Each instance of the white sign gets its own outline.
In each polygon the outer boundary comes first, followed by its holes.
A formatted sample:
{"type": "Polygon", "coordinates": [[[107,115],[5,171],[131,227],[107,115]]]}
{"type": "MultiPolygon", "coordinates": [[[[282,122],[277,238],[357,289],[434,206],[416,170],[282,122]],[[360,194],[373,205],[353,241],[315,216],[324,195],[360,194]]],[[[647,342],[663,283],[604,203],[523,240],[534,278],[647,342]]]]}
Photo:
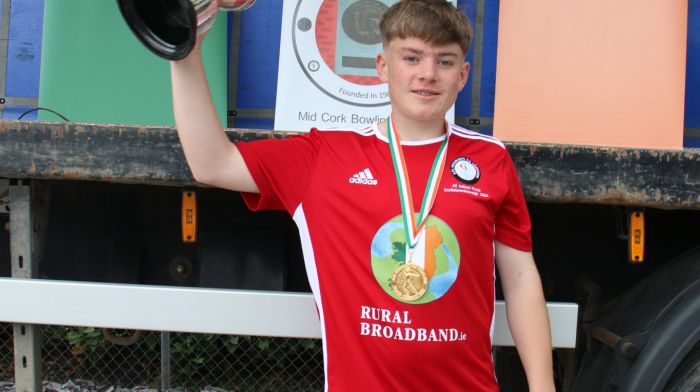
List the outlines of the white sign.
{"type": "MultiPolygon", "coordinates": [[[[278,130],[307,131],[312,127],[327,128],[362,128],[386,118],[391,113],[387,86],[379,80],[376,71],[376,57],[382,50],[382,41],[378,26],[382,14],[398,0],[284,0],[275,121],[274,128],[278,130]]],[[[455,111],[451,109],[447,117],[453,119],[455,111]]]]}

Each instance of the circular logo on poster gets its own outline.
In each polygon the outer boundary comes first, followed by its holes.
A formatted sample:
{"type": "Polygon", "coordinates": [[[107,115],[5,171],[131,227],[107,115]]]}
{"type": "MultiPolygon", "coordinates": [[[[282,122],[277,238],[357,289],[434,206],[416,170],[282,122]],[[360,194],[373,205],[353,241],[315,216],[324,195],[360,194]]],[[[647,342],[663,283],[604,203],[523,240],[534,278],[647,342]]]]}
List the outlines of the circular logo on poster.
{"type": "MultiPolygon", "coordinates": [[[[371,246],[371,265],[375,278],[384,291],[393,298],[404,303],[415,304],[429,303],[440,298],[448,292],[456,280],[460,263],[460,251],[457,239],[452,229],[443,221],[431,215],[427,218],[425,228],[425,264],[423,269],[427,283],[427,289],[417,298],[409,297],[399,294],[395,288],[397,271],[405,270],[406,264],[406,241],[402,217],[400,215],[393,218],[380,227],[373,239],[371,246]]],[[[416,282],[406,278],[401,283],[409,291],[418,292],[422,291],[419,286],[424,278],[422,273],[415,273],[416,282]]]]}
{"type": "Polygon", "coordinates": [[[457,157],[451,164],[451,173],[461,182],[469,184],[473,184],[477,182],[480,178],[480,169],[474,162],[467,158],[463,157],[457,157]]]}
{"type": "Polygon", "coordinates": [[[357,106],[371,107],[389,105],[387,88],[376,75],[375,58],[382,49],[382,42],[378,24],[382,15],[396,0],[326,0],[322,1],[298,0],[293,17],[292,30],[293,49],[299,65],[306,76],[320,91],[341,102],[357,106]]]}

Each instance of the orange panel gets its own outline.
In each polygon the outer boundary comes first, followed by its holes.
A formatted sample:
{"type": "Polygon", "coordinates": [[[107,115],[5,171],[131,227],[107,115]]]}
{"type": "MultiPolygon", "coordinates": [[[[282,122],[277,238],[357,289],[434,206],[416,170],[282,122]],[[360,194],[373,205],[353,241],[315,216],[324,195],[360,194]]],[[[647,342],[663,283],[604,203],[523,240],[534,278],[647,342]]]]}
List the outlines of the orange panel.
{"type": "Polygon", "coordinates": [[[494,134],[504,140],[533,142],[676,149],[682,149],[687,27],[687,0],[674,1],[662,0],[592,0],[584,1],[530,0],[526,1],[504,0],[500,3],[499,35],[494,128],[494,134]]]}
{"type": "Polygon", "coordinates": [[[634,211],[629,214],[629,236],[628,241],[629,261],[632,263],[640,263],[644,262],[645,238],[645,220],[643,211],[634,211]]]}
{"type": "Polygon", "coordinates": [[[182,228],[182,239],[183,243],[196,243],[197,239],[197,211],[196,192],[192,190],[184,190],[182,193],[182,210],[181,214],[182,228]]]}

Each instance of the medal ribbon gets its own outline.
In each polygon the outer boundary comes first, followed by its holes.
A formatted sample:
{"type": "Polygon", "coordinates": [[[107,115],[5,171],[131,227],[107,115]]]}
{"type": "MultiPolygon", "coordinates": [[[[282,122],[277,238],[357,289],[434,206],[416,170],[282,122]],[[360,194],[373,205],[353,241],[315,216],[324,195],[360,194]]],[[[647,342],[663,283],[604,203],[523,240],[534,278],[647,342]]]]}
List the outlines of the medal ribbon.
{"type": "Polygon", "coordinates": [[[437,153],[431,168],[420,210],[417,219],[415,213],[409,177],[398,133],[392,123],[392,115],[387,120],[387,132],[392,159],[398,186],[405,233],[406,233],[406,242],[410,249],[414,248],[418,241],[418,238],[425,225],[429,212],[434,204],[445,164],[449,133],[446,133],[445,137],[437,153]]]}

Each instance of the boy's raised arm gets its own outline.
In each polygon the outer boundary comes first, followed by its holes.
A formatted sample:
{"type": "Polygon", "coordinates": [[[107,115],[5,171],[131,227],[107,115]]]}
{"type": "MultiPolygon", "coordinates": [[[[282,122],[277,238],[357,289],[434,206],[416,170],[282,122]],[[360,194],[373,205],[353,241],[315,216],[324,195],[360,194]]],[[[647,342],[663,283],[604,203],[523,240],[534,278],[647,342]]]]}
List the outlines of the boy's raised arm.
{"type": "Polygon", "coordinates": [[[183,60],[171,62],[171,73],[175,120],[178,133],[189,167],[195,179],[199,182],[218,187],[245,192],[259,192],[257,187],[241,155],[235,146],[226,136],[215,109],[209,89],[202,61],[201,48],[203,37],[200,37],[194,50],[183,60]]]}

